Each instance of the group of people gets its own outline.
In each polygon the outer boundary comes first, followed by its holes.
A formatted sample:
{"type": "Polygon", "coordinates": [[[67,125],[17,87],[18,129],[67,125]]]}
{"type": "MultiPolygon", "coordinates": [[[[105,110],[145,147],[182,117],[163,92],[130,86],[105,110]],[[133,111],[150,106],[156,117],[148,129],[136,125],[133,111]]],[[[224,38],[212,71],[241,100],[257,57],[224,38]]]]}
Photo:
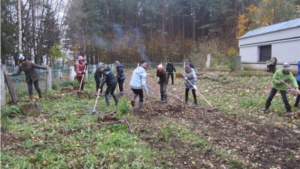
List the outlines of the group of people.
{"type": "MultiPolygon", "coordinates": [[[[272,88],[270,94],[267,99],[263,111],[266,112],[269,108],[274,97],[278,90],[280,92],[286,109],[289,114],[291,111],[291,106],[288,101],[286,94],[286,90],[287,86],[291,87],[286,83],[291,82],[297,93],[296,103],[292,106],[298,107],[300,99],[300,60],[298,63],[298,75],[296,79],[291,72],[291,65],[288,63],[284,63],[282,69],[274,70],[276,68],[270,67],[269,71],[274,72],[272,79],[272,88]]],[[[119,84],[119,89],[121,96],[123,93],[123,86],[125,78],[123,66],[118,60],[114,62],[117,72],[116,77],[113,72],[102,62],[98,63],[96,72],[94,73],[94,77],[96,84],[96,90],[98,94],[103,92],[103,87],[106,83],[107,87],[104,96],[105,96],[106,104],[110,105],[108,95],[111,94],[117,106],[118,100],[114,93],[115,89],[119,84]]],[[[42,93],[39,84],[39,75],[35,69],[47,69],[49,66],[39,66],[28,60],[21,54],[18,59],[20,64],[16,73],[8,73],[9,76],[19,75],[23,71],[25,72],[26,80],[28,88],[29,98],[34,100],[33,93],[33,84],[40,98],[42,98],[42,93]]],[[[130,86],[133,93],[131,100],[131,104],[134,108],[137,96],[139,96],[138,110],[143,111],[144,96],[143,92],[144,90],[148,95],[148,88],[146,83],[147,69],[149,68],[149,64],[145,62],[134,70],[130,82],[130,86]]],[[[159,79],[158,83],[160,86],[161,102],[167,102],[167,87],[170,76],[172,80],[172,84],[174,84],[174,77],[173,72],[176,72],[175,66],[172,64],[171,60],[169,60],[165,71],[163,65],[158,65],[156,75],[159,79]]],[[[185,86],[185,104],[188,104],[188,94],[191,89],[194,101],[193,105],[197,107],[197,98],[196,94],[197,86],[197,77],[193,66],[190,61],[190,64],[186,65],[184,70],[185,86]]],[[[83,57],[79,55],[77,64],[75,64],[76,74],[76,78],[80,84],[81,82],[87,66],[83,57]]],[[[276,66],[277,59],[274,57],[269,61],[269,65],[273,65],[276,66]]],[[[81,90],[84,90],[84,82],[81,86],[81,90]]]]}

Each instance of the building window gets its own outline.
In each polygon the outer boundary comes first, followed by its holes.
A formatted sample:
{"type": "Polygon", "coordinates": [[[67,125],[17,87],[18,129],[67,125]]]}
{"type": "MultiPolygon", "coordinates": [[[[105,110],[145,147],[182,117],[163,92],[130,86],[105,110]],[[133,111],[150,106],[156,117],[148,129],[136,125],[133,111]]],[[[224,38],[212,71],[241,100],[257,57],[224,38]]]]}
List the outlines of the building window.
{"type": "Polygon", "coordinates": [[[259,62],[266,62],[266,61],[271,59],[271,45],[266,45],[268,46],[260,46],[259,49],[260,53],[259,54],[259,62]]]}

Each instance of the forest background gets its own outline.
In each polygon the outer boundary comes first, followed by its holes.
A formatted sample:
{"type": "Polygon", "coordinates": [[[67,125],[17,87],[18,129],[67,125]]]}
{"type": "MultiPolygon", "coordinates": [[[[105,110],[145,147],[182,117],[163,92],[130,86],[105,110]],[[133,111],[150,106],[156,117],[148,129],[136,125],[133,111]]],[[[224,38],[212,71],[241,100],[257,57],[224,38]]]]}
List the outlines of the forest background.
{"type": "Polygon", "coordinates": [[[177,0],[18,0],[1,0],[1,63],[6,64],[10,58],[16,62],[18,54],[22,53],[31,60],[40,64],[44,61],[50,65],[55,65],[56,58],[63,58],[65,63],[71,65],[79,55],[84,55],[88,64],[95,64],[99,62],[112,63],[116,60],[127,63],[133,63],[145,61],[158,62],[164,62],[170,59],[175,62],[190,60],[197,63],[203,63],[207,54],[212,54],[212,64],[219,65],[230,64],[232,56],[238,55],[238,37],[251,30],[300,17],[300,0],[177,0]],[[18,30],[22,35],[19,41],[18,30]],[[19,26],[18,18],[21,22],[19,26]]]}

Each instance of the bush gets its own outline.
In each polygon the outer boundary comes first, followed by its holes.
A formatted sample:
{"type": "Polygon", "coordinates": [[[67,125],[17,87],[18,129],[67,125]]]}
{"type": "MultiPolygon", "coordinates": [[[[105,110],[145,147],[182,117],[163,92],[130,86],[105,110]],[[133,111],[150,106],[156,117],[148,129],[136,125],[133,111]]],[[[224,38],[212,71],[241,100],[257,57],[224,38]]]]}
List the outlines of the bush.
{"type": "Polygon", "coordinates": [[[18,114],[21,114],[20,107],[18,105],[15,105],[11,106],[5,106],[1,107],[1,118],[6,117],[13,117],[18,114]]]}
{"type": "Polygon", "coordinates": [[[62,87],[68,87],[72,86],[72,87],[77,85],[78,82],[76,81],[64,81],[60,83],[59,86],[62,87]]]}
{"type": "Polygon", "coordinates": [[[58,90],[58,85],[54,83],[52,85],[52,90],[58,90]]]}
{"type": "Polygon", "coordinates": [[[123,114],[125,114],[129,112],[130,108],[130,106],[127,100],[128,99],[123,98],[119,100],[118,105],[118,113],[123,114]]]}

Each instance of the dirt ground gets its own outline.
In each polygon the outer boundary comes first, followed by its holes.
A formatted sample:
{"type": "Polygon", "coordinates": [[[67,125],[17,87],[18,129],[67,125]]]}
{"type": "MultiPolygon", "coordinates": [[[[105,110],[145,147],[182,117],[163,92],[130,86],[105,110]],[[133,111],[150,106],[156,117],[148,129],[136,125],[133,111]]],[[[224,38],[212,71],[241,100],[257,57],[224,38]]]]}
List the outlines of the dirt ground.
{"type": "MultiPolygon", "coordinates": [[[[135,118],[132,122],[135,126],[137,135],[149,144],[153,149],[161,154],[166,150],[174,150],[176,155],[166,158],[163,165],[167,168],[227,168],[224,166],[231,166],[230,168],[265,168],[296,168],[300,163],[300,136],[297,130],[286,123],[277,122],[272,119],[260,118],[260,116],[232,115],[218,111],[210,112],[206,111],[209,107],[200,106],[205,101],[198,98],[198,105],[196,108],[192,107],[192,100],[191,98],[188,106],[184,105],[184,89],[183,80],[176,80],[174,85],[168,85],[167,90],[169,98],[166,104],[155,102],[160,99],[158,80],[153,74],[148,74],[147,79],[147,84],[150,90],[149,94],[150,96],[153,114],[151,112],[150,105],[146,97],[144,113],[138,112],[136,108],[131,109],[135,118]],[[184,144],[177,139],[169,135],[169,141],[154,141],[154,135],[160,132],[164,124],[159,122],[162,116],[170,119],[175,123],[185,126],[191,126],[191,132],[208,140],[213,145],[209,148],[203,149],[184,144]],[[215,151],[220,152],[226,152],[228,156],[236,160],[229,159],[216,155],[215,151]]],[[[126,97],[131,98],[132,93],[128,85],[130,80],[131,74],[125,74],[129,77],[125,83],[126,97]]]]}
{"type": "MultiPolygon", "coordinates": [[[[145,112],[139,112],[136,107],[131,109],[131,113],[133,117],[129,122],[132,126],[136,135],[141,139],[148,143],[153,150],[163,157],[158,163],[158,166],[162,166],[165,168],[186,168],[190,169],[207,168],[220,168],[224,169],[230,166],[229,168],[272,168],[293,169],[300,165],[300,139],[299,126],[291,125],[282,118],[282,122],[272,118],[263,118],[258,114],[250,115],[240,114],[232,114],[219,111],[208,111],[210,107],[205,107],[200,104],[205,102],[198,96],[198,107],[192,107],[192,99],[190,99],[188,105],[184,105],[184,84],[183,80],[176,79],[175,84],[167,86],[168,99],[167,103],[156,102],[160,97],[158,81],[154,74],[149,73],[147,77],[147,83],[150,97],[146,97],[144,102],[145,112]],[[168,119],[174,123],[188,128],[193,135],[198,136],[208,141],[210,145],[196,145],[192,143],[188,144],[183,142],[174,133],[168,136],[167,140],[158,139],[157,135],[162,135],[162,128],[166,125],[162,118],[168,119]],[[171,154],[164,154],[167,152],[174,152],[171,154]]],[[[1,147],[8,145],[18,144],[23,141],[8,133],[1,133],[1,147]]],[[[129,84],[131,73],[126,72],[127,79],[124,84],[125,93],[124,97],[131,98],[132,94],[129,84]]],[[[211,95],[216,95],[219,93],[211,93],[211,95]]],[[[223,88],[228,88],[225,84],[223,88]]]]}

